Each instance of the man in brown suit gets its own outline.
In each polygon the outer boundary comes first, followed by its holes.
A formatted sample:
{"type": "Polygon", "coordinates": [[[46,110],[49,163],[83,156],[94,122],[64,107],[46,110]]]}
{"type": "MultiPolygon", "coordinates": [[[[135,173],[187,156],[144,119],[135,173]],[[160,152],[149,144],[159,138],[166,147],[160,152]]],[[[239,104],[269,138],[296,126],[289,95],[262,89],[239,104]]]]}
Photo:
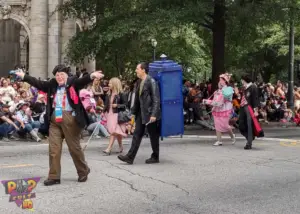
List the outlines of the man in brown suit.
{"type": "Polygon", "coordinates": [[[78,96],[80,90],[96,78],[101,79],[104,75],[100,72],[95,72],[78,79],[78,76],[68,77],[69,69],[63,65],[59,65],[54,68],[53,73],[55,77],[48,81],[41,81],[22,72],[23,71],[16,72],[16,75],[22,78],[22,80],[26,82],[47,94],[47,107],[45,117],[45,123],[49,125],[49,161],[50,167],[48,179],[44,181],[44,185],[48,186],[56,184],[60,184],[61,170],[61,156],[63,139],[65,139],[78,174],[78,182],[84,182],[87,180],[90,169],[87,165],[84,155],[80,145],[80,138],[81,130],[88,125],[88,117],[78,96]]]}

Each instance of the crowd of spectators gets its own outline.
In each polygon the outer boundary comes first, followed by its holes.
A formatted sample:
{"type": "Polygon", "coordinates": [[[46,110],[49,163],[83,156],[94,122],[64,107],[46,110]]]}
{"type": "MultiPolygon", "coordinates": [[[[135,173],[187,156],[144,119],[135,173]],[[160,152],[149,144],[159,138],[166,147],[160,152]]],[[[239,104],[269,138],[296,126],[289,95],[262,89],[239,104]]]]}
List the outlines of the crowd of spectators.
{"type": "MultiPolygon", "coordinates": [[[[1,104],[0,111],[0,136],[3,140],[7,141],[18,138],[31,139],[39,142],[48,135],[48,131],[44,125],[44,118],[47,102],[45,94],[26,83],[19,81],[12,75],[0,78],[0,100],[1,104]]],[[[287,106],[286,94],[287,96],[287,84],[277,80],[277,84],[265,83],[254,83],[258,86],[260,103],[258,118],[261,122],[267,123],[272,122],[290,123],[300,125],[300,88],[294,87],[294,97],[295,109],[289,109],[287,106]]],[[[90,120],[90,124],[86,130],[89,134],[98,138],[103,137],[109,138],[110,135],[106,127],[107,121],[103,113],[105,98],[109,90],[109,80],[105,79],[101,80],[95,79],[94,82],[81,91],[79,96],[88,114],[90,120]]],[[[184,81],[183,86],[184,107],[185,125],[197,124],[212,130],[214,130],[213,121],[211,116],[209,107],[202,104],[202,99],[208,99],[212,94],[212,88],[211,81],[205,82],[198,84],[194,84],[189,81],[184,81]]],[[[236,126],[239,110],[239,105],[242,93],[242,89],[237,82],[232,81],[231,85],[234,89],[233,103],[234,109],[231,122],[232,126],[236,126]]],[[[134,81],[130,83],[122,81],[123,90],[128,102],[126,106],[130,109],[134,102],[136,82],[134,81]]],[[[128,125],[126,132],[131,135],[135,127],[128,125]]],[[[87,74],[86,70],[83,70],[76,74],[79,77],[87,74]]]]}
{"type": "MultiPolygon", "coordinates": [[[[300,87],[294,87],[294,104],[295,108],[293,109],[288,108],[287,103],[287,84],[278,80],[276,84],[255,82],[258,88],[260,104],[258,117],[259,121],[266,123],[273,122],[279,122],[282,124],[293,124],[300,125],[300,87]]],[[[211,81],[198,84],[193,84],[189,81],[185,80],[183,86],[184,108],[185,120],[185,124],[198,124],[203,125],[210,129],[213,129],[210,122],[208,125],[206,121],[212,120],[209,113],[210,111],[209,106],[202,106],[202,100],[207,99],[213,94],[211,88],[211,81]]],[[[234,111],[232,114],[232,125],[236,127],[236,122],[238,117],[240,100],[242,96],[243,91],[238,82],[231,81],[231,85],[234,89],[235,92],[233,98],[234,111]]]]}
{"type": "MultiPolygon", "coordinates": [[[[33,140],[39,142],[48,136],[48,131],[44,122],[44,117],[47,103],[46,94],[32,86],[16,79],[14,75],[10,75],[7,77],[2,77],[0,80],[0,138],[5,141],[20,139],[25,140],[33,140]]],[[[79,96],[88,114],[90,120],[90,124],[85,131],[97,138],[104,137],[108,138],[110,136],[106,126],[107,122],[103,113],[105,96],[106,97],[109,90],[109,80],[105,79],[102,80],[96,79],[84,89],[80,91],[79,96]]],[[[122,81],[122,86],[127,99],[128,99],[128,108],[132,107],[134,96],[134,82],[129,85],[126,81],[122,81]]],[[[134,127],[128,125],[127,130],[128,134],[132,134],[134,127]]],[[[79,77],[87,74],[86,70],[83,70],[76,74],[79,77]]]]}

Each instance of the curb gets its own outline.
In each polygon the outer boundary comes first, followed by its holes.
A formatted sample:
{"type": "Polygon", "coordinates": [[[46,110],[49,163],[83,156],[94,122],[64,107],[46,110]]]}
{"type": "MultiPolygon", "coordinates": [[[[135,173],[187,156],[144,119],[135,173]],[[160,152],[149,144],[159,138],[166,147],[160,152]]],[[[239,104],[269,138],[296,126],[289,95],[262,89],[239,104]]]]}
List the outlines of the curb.
{"type": "MultiPolygon", "coordinates": [[[[190,138],[207,139],[216,139],[216,136],[208,135],[183,135],[182,137],[178,136],[174,136],[166,137],[167,138],[185,138],[189,139],[190,138]]],[[[261,138],[257,138],[254,140],[263,141],[268,141],[285,142],[293,142],[300,141],[300,138],[299,140],[293,139],[288,139],[274,138],[270,138],[265,137],[261,138]]],[[[229,139],[231,138],[227,136],[221,137],[224,139],[229,139]]],[[[243,137],[236,137],[236,139],[246,139],[243,137]]]]}
{"type": "MultiPolygon", "coordinates": [[[[182,137],[180,136],[174,136],[164,137],[164,140],[179,139],[183,140],[186,139],[192,139],[211,140],[215,140],[216,138],[216,136],[212,135],[183,135],[182,137]]],[[[270,138],[264,137],[266,138],[257,138],[254,140],[259,141],[265,141],[279,143],[295,143],[300,144],[300,139],[288,139],[274,138],[270,138]]],[[[43,143],[38,144],[26,145],[29,147],[40,147],[49,146],[48,141],[44,141],[43,143]]],[[[131,138],[127,139],[124,139],[124,145],[126,145],[131,143],[131,138]]],[[[241,136],[239,136],[235,138],[239,140],[245,140],[245,138],[241,136]]],[[[108,142],[99,141],[97,142],[93,142],[93,143],[107,144],[108,142]]],[[[81,145],[83,146],[86,145],[87,142],[85,141],[81,141],[81,145]]],[[[20,147],[24,147],[24,145],[20,145],[22,144],[18,145],[14,145],[15,148],[20,147]]],[[[223,139],[232,139],[228,136],[222,136],[223,139]]],[[[7,147],[7,145],[3,145],[3,147],[7,147]]],[[[0,147],[2,147],[1,143],[0,142],[0,147]]],[[[165,141],[161,141],[162,144],[165,141]]]]}

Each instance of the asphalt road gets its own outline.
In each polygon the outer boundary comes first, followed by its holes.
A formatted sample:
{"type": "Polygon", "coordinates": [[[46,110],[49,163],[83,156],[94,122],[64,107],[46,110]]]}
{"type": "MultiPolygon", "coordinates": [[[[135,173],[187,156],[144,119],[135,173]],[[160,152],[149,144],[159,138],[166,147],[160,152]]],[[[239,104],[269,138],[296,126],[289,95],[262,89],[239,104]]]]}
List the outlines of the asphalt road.
{"type": "MultiPolygon", "coordinates": [[[[143,162],[149,157],[151,150],[148,138],[142,144],[134,165],[127,165],[120,162],[114,153],[110,156],[103,156],[101,152],[107,145],[107,140],[96,140],[91,143],[85,152],[91,171],[88,183],[78,183],[75,169],[65,144],[62,159],[62,184],[49,187],[43,186],[41,182],[45,179],[48,172],[48,146],[44,144],[22,142],[0,143],[0,180],[27,178],[38,176],[42,177],[35,190],[36,196],[33,200],[35,213],[66,213],[135,214],[151,213],[156,214],[188,214],[203,213],[222,214],[227,213],[248,214],[253,213],[262,214],[266,213],[277,214],[299,213],[300,183],[300,143],[292,141],[287,142],[261,140],[254,143],[254,149],[250,151],[243,150],[244,140],[240,139],[233,147],[228,141],[221,147],[212,147],[213,140],[188,137],[180,138],[165,139],[161,144],[161,164],[147,165],[143,162]]],[[[9,196],[5,194],[4,187],[0,186],[0,213],[27,213],[31,211],[22,211],[13,202],[9,203],[9,196]]],[[[125,144],[126,151],[130,143],[128,139],[125,144]]]]}

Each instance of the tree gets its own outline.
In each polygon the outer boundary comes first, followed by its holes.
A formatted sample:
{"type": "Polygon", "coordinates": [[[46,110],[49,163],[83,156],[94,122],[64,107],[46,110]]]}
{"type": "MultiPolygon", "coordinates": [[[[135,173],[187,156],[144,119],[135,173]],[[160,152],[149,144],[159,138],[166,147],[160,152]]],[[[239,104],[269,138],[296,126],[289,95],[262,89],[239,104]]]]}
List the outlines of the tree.
{"type": "Polygon", "coordinates": [[[219,76],[221,73],[225,73],[225,44],[226,24],[225,15],[226,9],[225,0],[215,0],[214,3],[213,24],[212,28],[213,34],[213,43],[212,64],[212,81],[213,89],[216,89],[218,81],[219,81],[219,76]]]}
{"type": "MultiPolygon", "coordinates": [[[[90,28],[76,35],[71,41],[69,47],[69,55],[74,62],[82,61],[85,56],[96,57],[99,66],[112,75],[130,75],[138,61],[151,60],[152,48],[150,44],[150,39],[155,37],[158,42],[157,52],[166,54],[171,58],[180,62],[184,68],[192,67],[193,75],[198,72],[204,74],[211,70],[214,83],[216,85],[219,74],[226,71],[238,73],[242,71],[249,72],[254,75],[260,72],[266,81],[272,73],[281,71],[286,68],[286,49],[287,41],[286,36],[289,13],[284,8],[298,7],[299,0],[295,1],[273,0],[188,0],[184,1],[176,0],[154,0],[150,1],[142,0],[136,1],[122,0],[70,0],[59,8],[65,17],[80,18],[94,23],[90,28]]],[[[186,74],[188,78],[191,74],[186,74]]]]}
{"type": "Polygon", "coordinates": [[[158,42],[157,49],[159,53],[165,53],[171,58],[182,64],[184,68],[193,66],[193,70],[205,71],[210,69],[206,62],[210,60],[210,52],[203,39],[200,38],[196,31],[196,25],[190,21],[195,14],[199,15],[203,9],[200,4],[196,14],[195,5],[199,1],[191,0],[185,2],[164,0],[160,1],[125,1],[115,0],[111,1],[95,0],[90,1],[76,0],[71,0],[60,7],[64,17],[68,17],[84,19],[91,21],[96,17],[96,22],[88,29],[79,33],[73,38],[69,44],[68,53],[69,57],[75,62],[79,62],[83,60],[85,56],[96,57],[99,66],[110,73],[113,76],[130,74],[138,61],[151,60],[152,50],[150,39],[155,37],[158,42]]]}

